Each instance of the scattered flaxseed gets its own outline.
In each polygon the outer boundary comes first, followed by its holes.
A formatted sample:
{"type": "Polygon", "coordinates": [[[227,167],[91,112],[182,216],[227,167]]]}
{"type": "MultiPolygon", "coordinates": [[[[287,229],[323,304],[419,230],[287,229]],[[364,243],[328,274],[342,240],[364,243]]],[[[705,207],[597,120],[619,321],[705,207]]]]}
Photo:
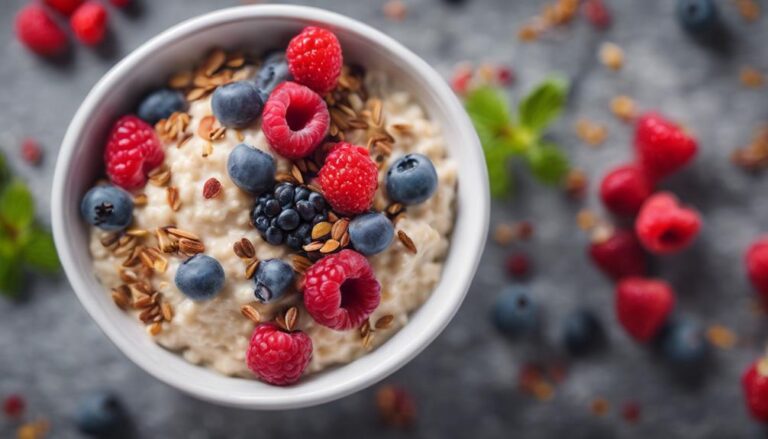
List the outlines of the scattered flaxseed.
{"type": "Polygon", "coordinates": [[[501,223],[496,226],[494,230],[493,236],[493,240],[499,245],[506,246],[512,243],[516,238],[515,230],[513,226],[509,224],[505,223],[501,223]]]}
{"type": "Polygon", "coordinates": [[[349,220],[345,218],[341,218],[333,224],[331,231],[331,238],[335,240],[340,240],[343,235],[347,232],[349,224],[349,220]]]}
{"type": "Polygon", "coordinates": [[[339,249],[341,246],[340,242],[334,239],[328,239],[319,250],[320,253],[325,254],[331,253],[339,249]]]}
{"type": "Polygon", "coordinates": [[[621,120],[625,122],[631,122],[636,116],[636,107],[634,101],[629,97],[625,95],[620,95],[615,97],[611,100],[610,107],[613,114],[621,120]]]}
{"type": "Polygon", "coordinates": [[[385,16],[389,19],[393,21],[402,21],[406,18],[407,14],[407,7],[402,0],[388,0],[383,6],[382,10],[385,16]]]}
{"type": "Polygon", "coordinates": [[[397,230],[397,236],[400,241],[403,245],[410,253],[415,254],[417,253],[417,249],[412,239],[402,230],[397,230]]]}
{"type": "Polygon", "coordinates": [[[127,286],[122,285],[112,290],[111,295],[113,300],[118,307],[123,310],[128,309],[131,305],[131,300],[130,291],[127,286]]]}
{"type": "Polygon", "coordinates": [[[50,425],[48,421],[44,419],[39,419],[34,421],[25,423],[19,426],[16,431],[16,439],[43,439],[48,433],[50,429],[50,425]]]}
{"type": "Polygon", "coordinates": [[[721,349],[730,349],[735,346],[737,339],[736,334],[728,328],[720,324],[716,324],[709,327],[706,332],[706,336],[709,342],[714,346],[721,349]]]}
{"type": "Polygon", "coordinates": [[[195,234],[191,232],[171,226],[165,229],[169,234],[174,236],[178,238],[187,238],[185,239],[200,241],[201,239],[195,234]]]}
{"type": "Polygon", "coordinates": [[[390,314],[383,316],[376,321],[374,325],[375,329],[379,330],[379,329],[383,330],[389,328],[393,322],[394,320],[394,315],[390,314]]]}
{"type": "Polygon", "coordinates": [[[286,312],[284,317],[285,327],[289,331],[293,331],[298,323],[298,308],[294,306],[289,308],[286,312]]]}
{"type": "Polygon", "coordinates": [[[205,246],[201,241],[188,239],[186,238],[181,238],[178,242],[178,248],[181,253],[187,256],[192,256],[196,254],[203,253],[205,250],[205,246]]]}
{"type": "Polygon", "coordinates": [[[173,211],[178,211],[181,206],[181,202],[179,196],[178,188],[174,187],[169,187],[166,189],[167,193],[167,200],[168,204],[173,211]]]}
{"type": "Polygon", "coordinates": [[[595,147],[602,145],[606,140],[608,133],[606,125],[591,121],[585,118],[580,118],[575,124],[574,128],[578,137],[590,146],[595,147]]]}
{"type": "Polygon", "coordinates": [[[623,67],[624,61],[624,53],[620,46],[614,43],[609,42],[605,42],[600,46],[599,55],[599,59],[602,64],[612,70],[619,70],[623,67]]]}
{"type": "Polygon", "coordinates": [[[597,416],[603,416],[608,412],[610,408],[610,404],[606,399],[601,397],[596,397],[590,404],[590,409],[593,414],[597,416]]]}
{"type": "Polygon", "coordinates": [[[565,190],[569,197],[576,199],[582,199],[585,197],[588,185],[588,180],[586,174],[580,169],[576,168],[572,168],[565,177],[565,190]]]}
{"type": "Polygon", "coordinates": [[[332,229],[332,224],[326,221],[318,222],[312,229],[311,234],[311,240],[317,240],[326,236],[330,234],[332,229]]]}
{"type": "Polygon", "coordinates": [[[161,312],[164,319],[164,320],[169,322],[172,321],[174,315],[173,308],[168,302],[162,302],[161,307],[161,312]]]}
{"type": "Polygon", "coordinates": [[[171,177],[171,173],[170,169],[167,165],[163,165],[154,169],[148,173],[148,178],[149,182],[155,186],[162,187],[166,185],[170,181],[171,177]]]}
{"type": "Polygon", "coordinates": [[[255,323],[261,323],[262,320],[261,315],[257,309],[251,304],[246,304],[241,306],[240,310],[242,315],[250,320],[255,323]]]}
{"type": "Polygon", "coordinates": [[[247,264],[245,270],[245,275],[246,279],[251,279],[253,278],[258,267],[260,262],[260,260],[256,258],[252,258],[247,264]]]}
{"type": "Polygon", "coordinates": [[[151,336],[155,336],[159,335],[162,331],[162,324],[158,322],[155,322],[148,326],[148,332],[151,336]]]}
{"type": "Polygon", "coordinates": [[[239,258],[244,259],[250,259],[255,257],[255,248],[253,244],[249,239],[245,238],[241,238],[241,240],[237,241],[233,244],[233,251],[239,258]]]}
{"type": "Polygon", "coordinates": [[[307,258],[303,256],[299,255],[293,255],[291,256],[293,268],[297,273],[302,274],[312,265],[312,262],[307,258]]]}
{"type": "Polygon", "coordinates": [[[731,159],[734,164],[749,171],[754,171],[768,167],[768,125],[762,125],[756,129],[750,144],[744,147],[736,149],[732,154],[731,159]]]}
{"type": "Polygon", "coordinates": [[[591,209],[585,208],[578,212],[576,219],[577,224],[580,229],[584,231],[590,231],[596,227],[599,221],[597,216],[591,209]]]}
{"type": "Polygon", "coordinates": [[[384,385],[377,390],[375,400],[378,413],[382,422],[390,426],[400,428],[405,428],[410,426],[416,421],[416,408],[414,400],[408,392],[403,388],[391,385],[384,385]]]}
{"type": "Polygon", "coordinates": [[[765,77],[760,71],[753,67],[750,66],[746,66],[741,69],[740,74],[740,80],[742,84],[747,87],[754,88],[758,88],[763,86],[765,82],[765,77]]]}
{"type": "Polygon", "coordinates": [[[759,19],[761,14],[761,10],[759,4],[754,0],[733,0],[737,8],[739,13],[745,21],[749,22],[753,22],[759,19]]]}
{"type": "Polygon", "coordinates": [[[318,241],[314,241],[309,244],[303,246],[303,250],[307,252],[311,252],[320,250],[323,247],[324,243],[318,241]]]}
{"type": "Polygon", "coordinates": [[[175,89],[184,89],[192,84],[193,75],[192,71],[186,70],[188,71],[182,71],[175,74],[169,79],[168,86],[175,89]]]}
{"type": "Polygon", "coordinates": [[[203,144],[202,153],[202,157],[205,158],[209,156],[213,153],[213,145],[214,144],[209,141],[203,144]]]}
{"type": "Polygon", "coordinates": [[[133,198],[134,206],[140,207],[145,206],[147,205],[148,201],[146,194],[142,193],[138,194],[136,194],[133,198]]]}

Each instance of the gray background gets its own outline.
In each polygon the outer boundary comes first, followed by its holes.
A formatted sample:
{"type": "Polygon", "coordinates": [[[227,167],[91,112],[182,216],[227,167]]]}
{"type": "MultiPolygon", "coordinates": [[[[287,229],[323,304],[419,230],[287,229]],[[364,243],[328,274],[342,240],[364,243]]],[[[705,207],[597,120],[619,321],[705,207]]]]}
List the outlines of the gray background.
{"type": "MultiPolygon", "coordinates": [[[[418,423],[405,433],[378,424],[371,389],[324,406],[296,411],[257,413],[218,407],[192,399],[153,379],[120,355],[86,314],[63,278],[30,282],[26,300],[18,303],[0,299],[0,396],[19,391],[27,397],[30,416],[44,416],[52,422],[52,438],[78,437],[69,418],[76,400],[90,390],[106,388],[118,391],[132,413],[138,437],[228,438],[233,437],[590,437],[764,437],[765,431],[747,418],[738,381],[743,368],[761,352],[767,334],[765,318],[748,310],[753,296],[743,274],[742,253],[751,240],[765,229],[768,206],[762,201],[768,187],[768,179],[746,175],[728,163],[732,149],[749,141],[752,128],[768,116],[766,90],[747,90],[738,83],[738,70],[747,63],[768,71],[767,19],[745,26],[730,1],[717,0],[733,33],[732,44],[724,51],[709,51],[687,38],[675,23],[672,0],[610,1],[615,13],[614,27],[604,33],[595,32],[583,19],[546,37],[542,42],[525,45],[514,37],[521,22],[537,12],[543,2],[532,0],[470,0],[463,8],[448,8],[439,0],[406,0],[410,14],[401,24],[387,20],[381,12],[381,1],[311,0],[298,2],[340,11],[390,33],[448,76],[458,60],[496,61],[510,64],[520,77],[511,92],[517,96],[550,72],[562,71],[576,82],[567,113],[553,131],[553,138],[565,146],[574,163],[586,169],[592,180],[590,196],[584,204],[570,201],[556,190],[536,186],[521,170],[515,199],[494,204],[493,222],[526,219],[536,222],[535,238],[525,245],[537,265],[530,287],[547,312],[542,337],[538,342],[511,343],[494,334],[486,315],[499,288],[507,283],[502,264],[506,251],[490,243],[471,292],[453,323],[423,354],[386,381],[406,386],[417,400],[418,423]],[[593,192],[600,175],[629,156],[630,128],[614,120],[607,109],[611,97],[620,93],[632,95],[643,109],[657,108],[683,122],[700,137],[701,151],[694,165],[665,184],[701,210],[706,226],[693,249],[655,262],[655,273],[673,283],[679,294],[678,310],[706,324],[721,323],[737,330],[741,342],[733,350],[716,352],[701,381],[691,384],[673,374],[651,352],[631,342],[618,327],[613,314],[611,286],[584,257],[586,239],[573,222],[575,214],[583,204],[598,206],[593,192]],[[542,403],[517,391],[516,378],[520,365],[529,360],[557,358],[561,316],[581,304],[597,309],[609,330],[609,347],[602,355],[571,363],[566,380],[558,386],[553,401],[542,403]],[[580,115],[609,124],[610,134],[605,146],[595,151],[578,142],[571,126],[580,115]],[[611,40],[625,48],[627,63],[620,73],[607,71],[595,61],[600,41],[611,40]],[[642,420],[636,425],[627,424],[619,413],[621,404],[630,399],[642,405],[642,420]],[[611,401],[611,410],[603,418],[590,414],[589,403],[599,395],[611,401]]],[[[238,1],[190,0],[143,0],[140,14],[111,13],[113,34],[109,47],[96,52],[78,46],[69,62],[55,65],[29,55],[12,37],[12,17],[25,0],[0,1],[0,147],[13,160],[16,171],[32,183],[42,218],[49,217],[49,189],[57,148],[70,118],[89,89],[113,63],[153,35],[182,20],[238,1]],[[47,153],[41,168],[32,168],[18,160],[19,140],[28,135],[41,140],[47,153]]],[[[0,437],[11,437],[15,425],[0,419],[0,437]]]]}

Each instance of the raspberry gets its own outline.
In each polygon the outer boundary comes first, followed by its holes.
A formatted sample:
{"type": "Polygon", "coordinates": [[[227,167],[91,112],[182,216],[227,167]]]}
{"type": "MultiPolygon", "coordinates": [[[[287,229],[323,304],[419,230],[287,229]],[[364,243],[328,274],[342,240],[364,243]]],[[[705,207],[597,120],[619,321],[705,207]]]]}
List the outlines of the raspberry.
{"type": "Polygon", "coordinates": [[[602,242],[597,242],[592,244],[589,249],[589,253],[594,263],[607,275],[616,280],[630,276],[644,276],[647,272],[647,261],[646,254],[640,243],[633,232],[628,230],[616,230],[611,237],[602,242]]]}
{"type": "Polygon", "coordinates": [[[375,164],[365,148],[344,142],[340,142],[334,146],[324,163],[318,174],[319,183],[326,199],[337,212],[344,214],[353,214],[365,212],[370,208],[378,185],[378,172],[375,164]]]}
{"type": "Polygon", "coordinates": [[[742,385],[745,401],[748,409],[753,418],[762,422],[768,422],[768,358],[760,358],[751,364],[744,373],[742,377],[742,385]]]}
{"type": "Polygon", "coordinates": [[[147,173],[162,163],[164,159],[164,153],[160,142],[151,126],[134,115],[127,115],[119,119],[113,126],[108,139],[104,157],[107,174],[113,183],[126,189],[134,189],[145,185],[147,173]]]}
{"type": "Polygon", "coordinates": [[[24,160],[29,164],[35,166],[39,165],[42,160],[42,150],[39,143],[35,140],[31,138],[27,138],[22,142],[21,151],[21,155],[24,160]]]}
{"type": "Polygon", "coordinates": [[[273,323],[264,323],[257,326],[252,335],[246,358],[248,368],[262,380],[270,384],[282,386],[292,384],[298,381],[311,360],[313,347],[311,338],[301,331],[285,332],[273,323]]]}
{"type": "Polygon", "coordinates": [[[69,16],[82,4],[84,0],[44,0],[45,4],[50,7],[62,14],[69,16]]]}
{"type": "Polygon", "coordinates": [[[746,253],[745,258],[748,276],[753,286],[763,297],[768,298],[768,237],[763,237],[752,244],[746,253]]]}
{"type": "Polygon", "coordinates": [[[688,135],[676,124],[653,112],[649,112],[639,117],[636,126],[635,141],[635,147],[639,163],[647,174],[653,179],[659,179],[669,175],[681,169],[693,158],[697,151],[697,140],[688,135]]]}
{"type": "Polygon", "coordinates": [[[473,78],[473,72],[471,66],[463,64],[456,68],[453,75],[451,79],[451,86],[454,91],[457,95],[462,96],[466,95],[469,90],[470,84],[473,78]]]}
{"type": "Polygon", "coordinates": [[[506,261],[506,267],[507,271],[513,278],[520,279],[527,277],[531,270],[531,263],[529,258],[525,254],[521,253],[517,253],[509,256],[506,261]]]}
{"type": "Polygon", "coordinates": [[[15,20],[15,29],[17,37],[21,43],[34,52],[43,56],[52,56],[62,53],[66,48],[68,44],[67,36],[59,26],[50,16],[44,8],[37,5],[31,4],[21,9],[15,20]]]}
{"type": "Polygon", "coordinates": [[[286,51],[286,55],[290,72],[296,81],[321,94],[325,94],[335,88],[342,69],[343,59],[341,46],[336,36],[327,29],[311,26],[306,28],[290,41],[286,51]]]}
{"type": "Polygon", "coordinates": [[[359,327],[380,304],[380,285],[374,276],[373,271],[366,258],[353,250],[346,249],[338,253],[326,256],[309,268],[305,275],[303,293],[305,306],[310,315],[321,325],[337,330],[346,330],[359,327]]]}
{"type": "Polygon", "coordinates": [[[701,227],[701,221],[698,212],[690,208],[680,206],[677,198],[669,192],[663,192],[651,196],[643,205],[635,223],[635,227],[637,235],[644,247],[651,252],[659,254],[667,254],[677,252],[689,246],[698,234],[701,227]]]}
{"type": "Polygon", "coordinates": [[[620,281],[616,288],[616,309],[619,322],[632,337],[639,341],[644,342],[650,341],[661,329],[674,306],[675,300],[675,295],[670,285],[663,281],[638,277],[627,277],[620,281]]]}
{"type": "Polygon", "coordinates": [[[77,39],[82,43],[90,46],[99,44],[104,38],[107,26],[107,12],[103,5],[94,1],[90,1],[80,6],[74,13],[70,19],[70,24],[77,39]]]}
{"type": "Polygon", "coordinates": [[[620,166],[607,173],[600,184],[600,195],[604,205],[615,214],[625,216],[632,216],[636,215],[643,203],[653,193],[653,185],[638,166],[630,164],[620,166]]]}
{"type": "Polygon", "coordinates": [[[330,117],[325,101],[317,94],[308,88],[293,82],[285,82],[276,88],[271,94],[264,107],[262,129],[272,149],[282,156],[291,159],[298,159],[308,156],[326,136],[330,123],[330,117]]]}
{"type": "Polygon", "coordinates": [[[12,418],[19,418],[23,413],[25,409],[26,405],[25,401],[21,395],[17,394],[11,394],[4,399],[3,404],[3,411],[7,417],[12,418]]]}
{"type": "Polygon", "coordinates": [[[582,11],[589,22],[597,29],[605,29],[611,25],[611,14],[602,0],[586,0],[583,4],[582,11]]]}

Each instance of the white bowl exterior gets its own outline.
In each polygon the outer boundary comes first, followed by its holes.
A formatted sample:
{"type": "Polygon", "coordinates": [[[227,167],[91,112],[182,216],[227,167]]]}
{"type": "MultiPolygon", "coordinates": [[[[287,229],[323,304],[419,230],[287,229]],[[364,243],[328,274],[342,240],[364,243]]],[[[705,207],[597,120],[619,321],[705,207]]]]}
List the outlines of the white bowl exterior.
{"type": "Polygon", "coordinates": [[[281,5],[232,7],[189,20],[168,30],[141,46],[109,71],[91,91],[76,114],[66,134],[57,162],[52,193],[52,221],[55,240],[64,269],[79,299],[107,336],[133,361],[160,380],[200,398],[226,405],[257,409],[283,409],[314,405],[342,397],[379,381],[405,364],[429,344],[445,327],[461,304],[476,270],[486,239],[490,203],[485,163],[477,136],[460,103],[441,77],[422,60],[389,37],[361,23],[340,15],[313,8],[281,5]],[[333,29],[340,39],[347,60],[361,60],[367,68],[383,70],[414,95],[440,125],[450,153],[458,165],[458,203],[456,223],[442,277],[429,299],[413,315],[410,322],[379,348],[355,361],[305,378],[298,384],[288,387],[269,386],[258,381],[227,377],[187,362],[182,357],[155,344],[136,320],[119,310],[94,276],[88,246],[88,231],[79,215],[79,199],[102,172],[103,143],[111,123],[121,114],[131,111],[142,91],[158,85],[170,74],[197,61],[212,47],[239,48],[257,51],[277,47],[308,24],[317,24],[333,29]]]}

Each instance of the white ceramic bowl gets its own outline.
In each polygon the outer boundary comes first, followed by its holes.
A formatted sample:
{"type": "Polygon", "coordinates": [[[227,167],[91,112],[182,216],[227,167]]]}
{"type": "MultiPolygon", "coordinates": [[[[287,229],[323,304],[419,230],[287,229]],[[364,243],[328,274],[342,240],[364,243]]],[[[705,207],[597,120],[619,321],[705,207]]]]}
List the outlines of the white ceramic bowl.
{"type": "Polygon", "coordinates": [[[110,70],[91,91],[77,112],[66,134],[57,162],[52,193],[52,221],[55,240],[64,269],[80,301],[105,333],[130,359],[160,380],[197,397],[221,404],[256,409],[281,409],[315,405],[342,397],[379,381],[405,364],[429,344],[446,326],[461,304],[476,270],[485,243],[489,213],[489,201],[486,169],[479,141],[463,108],[443,79],[425,62],[391,38],[359,22],[343,16],[314,8],[278,5],[239,7],[217,11],[179,24],[145,43],[110,70]],[[359,62],[368,68],[385,70],[399,84],[413,93],[442,128],[451,155],[458,164],[458,213],[450,249],[441,281],[426,303],[415,312],[411,321],[378,349],[351,363],[310,376],[290,387],[273,387],[254,380],[231,378],[189,363],[176,354],[156,345],[137,321],[119,310],[94,276],[86,226],[80,217],[78,207],[83,194],[103,172],[102,151],[107,131],[115,118],[135,107],[138,96],[152,86],[162,84],[168,75],[199,60],[213,47],[234,48],[257,51],[285,45],[289,38],[309,23],[331,28],[341,40],[346,60],[359,62]]]}

